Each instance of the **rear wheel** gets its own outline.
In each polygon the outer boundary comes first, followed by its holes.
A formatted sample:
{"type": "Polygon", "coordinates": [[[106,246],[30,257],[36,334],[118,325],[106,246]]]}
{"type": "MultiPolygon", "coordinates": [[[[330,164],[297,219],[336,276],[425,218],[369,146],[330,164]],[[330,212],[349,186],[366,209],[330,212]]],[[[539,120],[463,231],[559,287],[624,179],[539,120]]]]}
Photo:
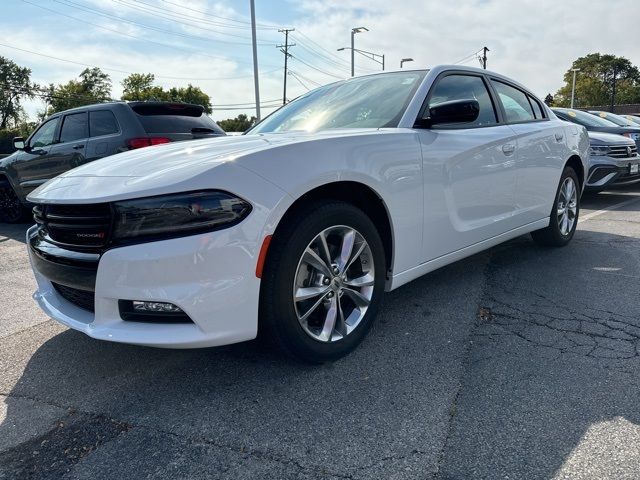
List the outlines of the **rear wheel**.
{"type": "Polygon", "coordinates": [[[550,217],[550,222],[548,227],[531,233],[532,237],[536,243],[547,246],[566,246],[572,239],[576,229],[578,221],[580,205],[580,199],[579,182],[575,171],[570,167],[565,167],[558,188],[550,217]]]}
{"type": "Polygon", "coordinates": [[[384,249],[379,234],[368,216],[352,205],[342,202],[312,204],[294,214],[272,242],[263,280],[261,308],[261,322],[268,332],[285,351],[303,360],[316,363],[338,359],[352,351],[362,340],[371,326],[376,315],[384,288],[385,266],[384,249]]]}
{"type": "Polygon", "coordinates": [[[17,223],[23,220],[25,216],[25,209],[12,187],[9,184],[4,186],[0,186],[0,222],[11,223],[17,223]]]}

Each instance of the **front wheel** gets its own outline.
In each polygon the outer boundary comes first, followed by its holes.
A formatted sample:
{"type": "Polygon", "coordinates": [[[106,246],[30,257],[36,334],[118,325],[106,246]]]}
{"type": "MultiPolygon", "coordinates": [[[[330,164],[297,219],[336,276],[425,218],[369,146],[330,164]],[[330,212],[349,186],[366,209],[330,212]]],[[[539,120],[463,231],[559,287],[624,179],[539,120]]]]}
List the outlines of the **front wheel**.
{"type": "Polygon", "coordinates": [[[384,289],[385,269],[385,256],[382,242],[375,226],[366,214],[349,203],[333,201],[310,205],[289,217],[271,244],[262,287],[260,320],[270,336],[287,352],[305,361],[316,363],[338,359],[353,350],[362,340],[371,326],[376,315],[384,289]]]}
{"type": "Polygon", "coordinates": [[[0,186],[0,222],[11,223],[17,223],[23,220],[25,216],[25,209],[15,192],[10,185],[5,186],[0,186]]]}
{"type": "Polygon", "coordinates": [[[565,167],[558,188],[550,217],[550,222],[548,227],[531,233],[533,240],[540,245],[561,247],[567,245],[574,236],[578,221],[580,205],[579,181],[575,172],[572,167],[565,167]]]}

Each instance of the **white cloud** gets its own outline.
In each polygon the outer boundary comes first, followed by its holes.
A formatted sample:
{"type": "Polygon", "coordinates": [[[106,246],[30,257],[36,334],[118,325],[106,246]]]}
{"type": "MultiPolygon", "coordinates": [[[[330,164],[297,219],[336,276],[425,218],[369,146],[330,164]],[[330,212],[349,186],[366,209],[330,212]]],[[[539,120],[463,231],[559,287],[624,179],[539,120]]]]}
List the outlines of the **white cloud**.
{"type": "MultiPolygon", "coordinates": [[[[365,25],[370,31],[356,35],[356,47],[385,55],[387,68],[396,69],[402,57],[413,57],[415,61],[410,67],[427,67],[443,63],[452,63],[486,46],[490,48],[489,68],[513,77],[543,97],[561,86],[563,75],[575,58],[591,52],[609,53],[624,56],[640,66],[640,47],[634,37],[638,0],[585,1],[580,0],[459,0],[452,2],[417,0],[289,0],[257,1],[258,21],[268,21],[295,28],[293,54],[290,66],[308,84],[329,82],[336,78],[307,66],[303,62],[337,76],[348,76],[349,51],[335,52],[338,47],[348,46],[350,28],[365,25]]],[[[253,100],[250,47],[208,43],[147,30],[142,27],[58,7],[56,9],[124,33],[189,50],[199,50],[201,55],[145,43],[93,27],[61,29],[57,22],[38,23],[38,14],[52,18],[56,17],[31,7],[29,11],[33,27],[16,26],[6,17],[0,23],[6,43],[48,55],[72,59],[79,62],[134,72],[152,72],[158,76],[158,84],[166,87],[185,85],[188,81],[159,78],[163,76],[189,77],[206,91],[216,104],[247,103],[253,100]],[[238,76],[244,76],[236,80],[195,80],[202,78],[238,76]],[[218,60],[204,55],[226,58],[218,60]]],[[[243,21],[247,19],[246,5],[235,2],[171,0],[193,11],[160,0],[153,3],[176,18],[175,24],[126,8],[126,2],[90,0],[85,2],[89,7],[182,33],[218,37],[207,29],[219,28],[212,23],[200,23],[205,29],[195,29],[179,23],[181,13],[210,21],[225,21],[193,12],[197,10],[243,21]]],[[[60,83],[76,77],[83,67],[0,47],[0,53],[32,68],[35,81],[60,83]]],[[[283,56],[274,47],[264,46],[259,49],[261,70],[272,72],[261,76],[262,101],[280,98],[282,94],[282,71],[273,71],[282,64],[283,56]]],[[[375,62],[356,56],[357,73],[380,69],[375,62]]],[[[270,43],[283,38],[274,30],[259,30],[259,40],[270,43]]],[[[294,97],[307,90],[290,76],[288,97],[294,97]]],[[[120,94],[120,82],[125,75],[108,71],[114,82],[114,97],[120,94]]],[[[241,28],[223,30],[249,38],[249,30],[241,28]]],[[[216,112],[215,118],[235,116],[239,111],[216,112]]],[[[60,22],[78,27],[78,22],[61,18],[60,22]]],[[[29,112],[42,107],[34,103],[29,112]]],[[[467,64],[479,65],[473,57],[467,64]]]]}

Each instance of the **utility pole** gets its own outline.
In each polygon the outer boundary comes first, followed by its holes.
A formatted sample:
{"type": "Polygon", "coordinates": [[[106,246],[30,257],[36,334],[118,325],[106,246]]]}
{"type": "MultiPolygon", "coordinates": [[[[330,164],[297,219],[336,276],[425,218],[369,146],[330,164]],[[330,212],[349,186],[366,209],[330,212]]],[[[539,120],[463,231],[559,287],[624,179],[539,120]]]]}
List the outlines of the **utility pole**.
{"type": "Polygon", "coordinates": [[[483,69],[487,70],[487,52],[491,51],[485,46],[483,49],[482,63],[483,69]]]}
{"type": "Polygon", "coordinates": [[[616,113],[614,112],[615,100],[616,90],[617,70],[617,65],[614,65],[613,73],[612,86],[611,107],[611,113],[616,113]]]}
{"type": "Polygon", "coordinates": [[[576,68],[570,69],[573,73],[572,87],[571,102],[571,107],[573,110],[574,106],[575,93],[576,81],[576,73],[580,71],[582,69],[576,68]]]}
{"type": "Polygon", "coordinates": [[[291,55],[288,53],[288,49],[296,45],[297,44],[288,44],[288,38],[289,32],[295,31],[295,29],[281,29],[277,31],[285,34],[285,41],[284,45],[277,45],[276,48],[279,48],[284,55],[284,64],[283,101],[283,105],[285,105],[287,101],[287,95],[286,97],[287,87],[287,79],[288,59],[291,55]]]}
{"type": "Polygon", "coordinates": [[[354,38],[356,33],[360,33],[362,32],[369,31],[368,28],[364,27],[356,27],[351,29],[351,77],[355,77],[355,49],[354,38]]]}
{"type": "Polygon", "coordinates": [[[253,59],[254,81],[255,92],[256,114],[256,121],[260,122],[261,118],[260,107],[259,82],[258,69],[257,46],[256,31],[255,8],[255,0],[250,0],[251,16],[252,39],[253,59]]]}

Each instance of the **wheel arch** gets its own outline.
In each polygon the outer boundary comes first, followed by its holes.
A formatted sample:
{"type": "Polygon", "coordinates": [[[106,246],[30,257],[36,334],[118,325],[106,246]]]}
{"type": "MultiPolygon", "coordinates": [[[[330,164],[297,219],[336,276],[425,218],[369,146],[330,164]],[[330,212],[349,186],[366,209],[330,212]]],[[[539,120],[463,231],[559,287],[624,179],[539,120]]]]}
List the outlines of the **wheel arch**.
{"type": "Polygon", "coordinates": [[[583,163],[581,159],[578,155],[574,154],[565,162],[565,168],[569,167],[573,168],[577,175],[580,182],[580,191],[582,191],[586,181],[586,174],[583,163]]]}
{"type": "MultiPolygon", "coordinates": [[[[369,186],[357,181],[346,180],[332,182],[315,187],[296,198],[286,210],[280,219],[273,233],[273,238],[277,238],[289,218],[298,211],[311,203],[324,200],[337,200],[349,203],[362,210],[373,222],[381,237],[385,252],[385,258],[387,273],[392,270],[394,255],[394,243],[393,226],[387,205],[379,194],[369,186]]],[[[268,252],[266,259],[268,263],[268,252]]]]}

